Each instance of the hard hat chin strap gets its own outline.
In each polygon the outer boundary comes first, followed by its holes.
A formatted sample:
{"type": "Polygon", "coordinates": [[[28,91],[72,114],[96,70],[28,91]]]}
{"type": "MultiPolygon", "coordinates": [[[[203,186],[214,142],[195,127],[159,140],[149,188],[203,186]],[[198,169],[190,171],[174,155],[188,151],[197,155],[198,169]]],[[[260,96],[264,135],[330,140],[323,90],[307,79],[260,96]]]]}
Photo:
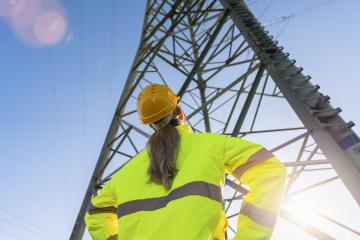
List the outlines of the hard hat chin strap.
{"type": "Polygon", "coordinates": [[[168,115],[164,118],[158,122],[151,124],[152,127],[156,129],[154,130],[158,130],[166,126],[170,123],[173,118],[173,113],[172,113],[168,115]]]}

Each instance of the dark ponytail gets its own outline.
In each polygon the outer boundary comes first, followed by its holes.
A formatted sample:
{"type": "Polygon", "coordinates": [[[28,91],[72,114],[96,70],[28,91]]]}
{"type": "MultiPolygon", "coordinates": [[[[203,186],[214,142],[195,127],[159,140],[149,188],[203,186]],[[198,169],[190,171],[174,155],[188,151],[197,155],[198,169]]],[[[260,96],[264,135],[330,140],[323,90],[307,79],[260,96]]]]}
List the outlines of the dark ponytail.
{"type": "Polygon", "coordinates": [[[180,137],[178,132],[175,126],[179,124],[177,119],[172,119],[169,124],[164,127],[157,130],[153,133],[148,142],[148,153],[150,157],[150,165],[148,171],[149,176],[150,174],[150,180],[158,184],[163,185],[166,190],[170,189],[172,185],[173,179],[177,171],[176,166],[176,161],[180,137]]]}

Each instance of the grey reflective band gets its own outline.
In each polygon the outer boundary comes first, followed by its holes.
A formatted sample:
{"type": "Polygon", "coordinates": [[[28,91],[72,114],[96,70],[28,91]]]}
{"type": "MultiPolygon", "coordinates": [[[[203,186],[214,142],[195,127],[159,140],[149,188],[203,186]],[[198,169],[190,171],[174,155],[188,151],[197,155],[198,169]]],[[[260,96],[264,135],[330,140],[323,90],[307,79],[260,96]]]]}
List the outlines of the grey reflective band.
{"type": "Polygon", "coordinates": [[[96,207],[91,204],[90,204],[87,210],[87,211],[90,215],[94,214],[105,213],[112,213],[116,214],[117,213],[117,209],[114,207],[110,207],[112,206],[108,207],[98,208],[96,207]]]}
{"type": "Polygon", "coordinates": [[[241,208],[240,213],[246,216],[255,222],[264,226],[271,228],[273,228],[276,222],[277,214],[272,212],[261,209],[257,207],[246,201],[243,201],[241,208]]]}
{"type": "Polygon", "coordinates": [[[271,152],[264,148],[262,148],[251,156],[249,158],[245,164],[241,165],[235,169],[232,173],[236,178],[240,179],[240,178],[244,172],[253,166],[263,162],[275,156],[271,152]]]}
{"type": "Polygon", "coordinates": [[[153,123],[152,126],[157,130],[158,130],[164,127],[169,124],[172,119],[173,113],[170,113],[169,115],[164,118],[160,121],[156,123],[153,123]]]}
{"type": "Polygon", "coordinates": [[[117,240],[118,239],[118,235],[113,235],[109,237],[108,236],[107,240],[117,240]]]}
{"type": "Polygon", "coordinates": [[[173,190],[166,196],[154,198],[150,198],[130,201],[120,204],[117,209],[117,213],[119,218],[127,215],[141,211],[152,211],[160,209],[165,207],[169,202],[189,196],[202,196],[213,200],[218,202],[222,205],[222,195],[220,187],[212,184],[200,181],[195,181],[186,184],[180,187],[173,190]]]}
{"type": "Polygon", "coordinates": [[[261,149],[255,153],[248,159],[247,163],[258,162],[262,162],[274,156],[272,153],[265,148],[263,148],[261,149]]]}

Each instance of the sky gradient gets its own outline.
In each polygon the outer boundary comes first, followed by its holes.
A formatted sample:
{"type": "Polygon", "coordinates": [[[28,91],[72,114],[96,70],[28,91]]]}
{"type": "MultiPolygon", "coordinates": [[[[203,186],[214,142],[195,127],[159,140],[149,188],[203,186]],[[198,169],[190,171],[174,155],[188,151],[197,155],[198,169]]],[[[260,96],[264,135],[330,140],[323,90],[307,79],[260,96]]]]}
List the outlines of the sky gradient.
{"type": "MultiPolygon", "coordinates": [[[[1,159],[0,240],[20,239],[68,239],[72,227],[98,156],[139,41],[145,3],[141,0],[121,2],[107,0],[101,1],[90,0],[82,1],[65,0],[60,2],[63,7],[68,26],[64,40],[54,46],[35,48],[27,45],[19,39],[6,20],[0,18],[0,143],[1,159]]],[[[313,82],[320,85],[322,92],[331,96],[331,102],[334,106],[343,108],[342,117],[346,120],[360,124],[360,110],[355,97],[359,95],[360,81],[358,76],[360,49],[360,33],[357,29],[360,22],[360,2],[355,0],[335,1],[322,1],[258,0],[250,7],[263,23],[283,16],[296,15],[289,22],[269,27],[270,32],[276,36],[279,41],[304,70],[305,74],[310,74],[313,78],[313,82]]],[[[360,133],[360,128],[357,124],[353,129],[360,133]]],[[[288,239],[280,235],[276,239],[288,239]]]]}

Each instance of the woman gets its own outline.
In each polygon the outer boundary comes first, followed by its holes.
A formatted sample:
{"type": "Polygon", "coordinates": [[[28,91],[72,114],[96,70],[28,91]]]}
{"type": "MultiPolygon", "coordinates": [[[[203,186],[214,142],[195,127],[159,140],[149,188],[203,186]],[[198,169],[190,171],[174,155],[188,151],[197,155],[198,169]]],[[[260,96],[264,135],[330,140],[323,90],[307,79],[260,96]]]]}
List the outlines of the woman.
{"type": "Polygon", "coordinates": [[[142,151],[121,169],[114,176],[92,200],[85,218],[88,229],[93,239],[98,240],[112,239],[127,240],[223,240],[227,222],[222,203],[222,189],[226,172],[230,174],[251,188],[243,201],[238,219],[237,233],[233,239],[269,239],[276,220],[276,216],[281,200],[286,174],[283,164],[267,150],[261,146],[242,139],[208,133],[191,133],[191,127],[185,124],[185,118],[184,114],[178,105],[178,98],[171,90],[164,86],[156,84],[152,84],[143,89],[139,95],[137,104],[140,121],[151,126],[155,131],[149,140],[146,149],[142,151]]]}

